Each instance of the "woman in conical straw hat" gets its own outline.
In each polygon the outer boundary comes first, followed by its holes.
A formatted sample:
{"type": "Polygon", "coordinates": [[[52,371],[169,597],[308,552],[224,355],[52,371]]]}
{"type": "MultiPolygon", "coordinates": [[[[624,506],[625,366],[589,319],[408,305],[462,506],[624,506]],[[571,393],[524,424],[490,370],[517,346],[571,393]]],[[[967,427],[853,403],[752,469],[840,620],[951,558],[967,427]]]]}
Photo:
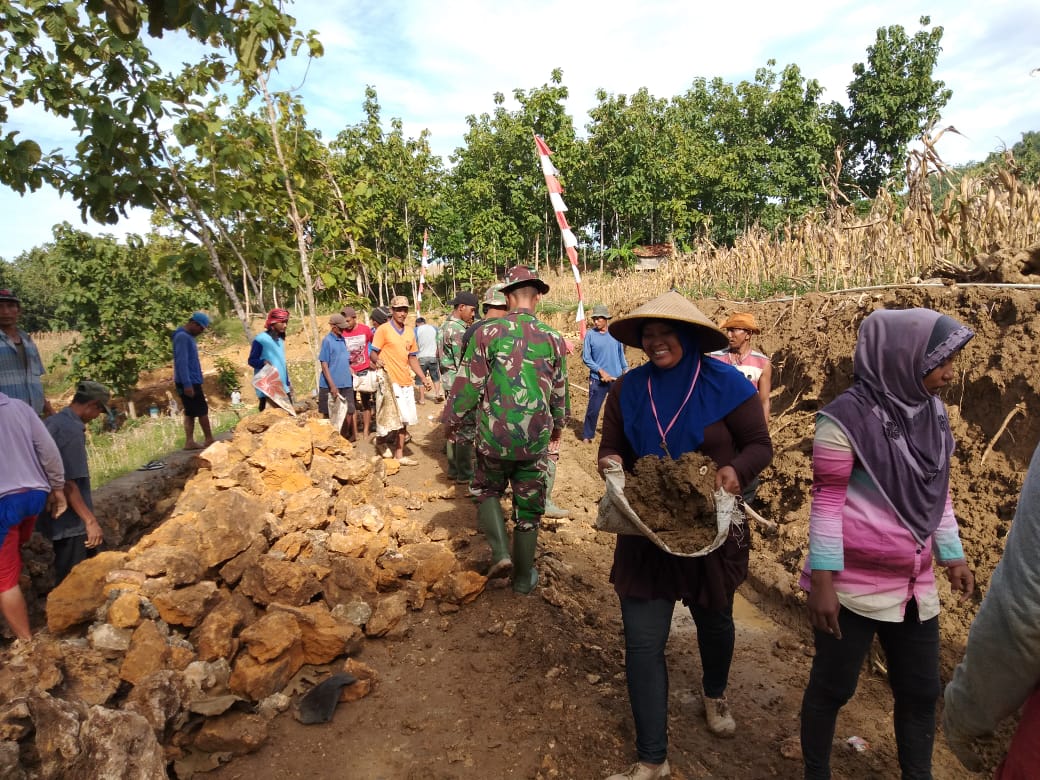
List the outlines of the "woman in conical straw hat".
{"type": "MultiPolygon", "coordinates": [[[[610,323],[609,332],[625,345],[642,348],[650,360],[615,382],[606,402],[602,440],[598,455],[601,472],[614,460],[630,471],[637,459],[649,456],[677,459],[687,452],[700,452],[712,458],[717,465],[716,486],[738,495],[771,460],[772,448],[761,404],[753,386],[733,367],[707,357],[704,353],[727,346],[727,337],[691,302],[672,290],[610,323]]],[[[732,736],[736,727],[725,697],[735,638],[732,612],[734,591],[747,576],[749,544],[745,530],[735,528],[720,549],[702,557],[679,557],[665,552],[643,536],[618,535],[611,578],[620,599],[626,646],[626,677],[636,729],[638,761],[626,773],[610,777],[649,780],[670,776],[667,754],[668,681],[665,652],[675,602],[680,600],[692,611],[703,671],[702,690],[708,728],[718,736],[732,736]]]]}

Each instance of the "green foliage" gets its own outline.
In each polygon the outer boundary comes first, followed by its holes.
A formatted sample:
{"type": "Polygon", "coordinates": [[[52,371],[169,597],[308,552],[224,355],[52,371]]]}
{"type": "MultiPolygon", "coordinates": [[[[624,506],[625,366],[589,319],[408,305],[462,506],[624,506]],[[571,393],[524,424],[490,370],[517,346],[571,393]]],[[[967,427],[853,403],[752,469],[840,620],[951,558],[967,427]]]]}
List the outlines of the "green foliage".
{"type": "Polygon", "coordinates": [[[134,387],[140,373],[168,361],[171,353],[169,324],[182,322],[186,314],[201,305],[196,293],[157,269],[155,262],[138,240],[124,246],[109,237],[96,238],[63,225],[56,228],[53,254],[57,278],[60,284],[57,314],[80,331],[80,339],[72,349],[72,373],[79,378],[88,377],[109,385],[116,395],[124,394],[134,387]]]}
{"type": "Polygon", "coordinates": [[[232,391],[241,390],[241,382],[238,366],[223,356],[217,356],[214,361],[217,373],[217,383],[224,395],[230,398],[232,391]]]}
{"type": "Polygon", "coordinates": [[[910,39],[901,25],[878,29],[875,43],[867,49],[867,63],[856,63],[853,67],[854,78],[847,90],[850,102],[848,109],[832,103],[837,134],[845,150],[843,177],[868,197],[874,197],[892,176],[902,176],[908,143],[934,125],[953,92],[932,77],[941,49],[942,27],[927,28],[931,18],[924,16],[919,20],[923,28],[910,39]]]}
{"type": "Polygon", "coordinates": [[[18,129],[0,137],[0,181],[21,193],[49,184],[74,197],[83,213],[102,223],[115,223],[128,206],[156,207],[156,195],[177,191],[164,166],[163,139],[155,128],[167,118],[183,115],[196,98],[218,87],[235,68],[244,86],[251,85],[259,68],[270,67],[285,55],[287,47],[298,48],[304,41],[313,55],[322,51],[313,34],[305,38],[293,30],[294,19],[282,13],[276,0],[257,0],[247,3],[217,0],[203,2],[148,0],[146,13],[135,0],[89,0],[84,4],[22,0],[0,3],[0,37],[4,51],[0,67],[7,105],[0,105],[0,128],[6,128],[11,118],[8,106],[15,110],[28,102],[39,106],[52,115],[67,121],[80,138],[74,150],[42,153],[36,141],[18,138],[18,129]],[[212,47],[214,53],[175,76],[163,73],[138,35],[144,17],[152,36],[177,28],[212,47]]]}
{"type": "Polygon", "coordinates": [[[58,286],[53,266],[49,261],[49,247],[37,247],[22,253],[12,262],[0,262],[0,287],[12,289],[21,299],[21,312],[19,318],[19,326],[28,332],[59,330],[67,330],[70,326],[57,318],[56,313],[58,286]]]}

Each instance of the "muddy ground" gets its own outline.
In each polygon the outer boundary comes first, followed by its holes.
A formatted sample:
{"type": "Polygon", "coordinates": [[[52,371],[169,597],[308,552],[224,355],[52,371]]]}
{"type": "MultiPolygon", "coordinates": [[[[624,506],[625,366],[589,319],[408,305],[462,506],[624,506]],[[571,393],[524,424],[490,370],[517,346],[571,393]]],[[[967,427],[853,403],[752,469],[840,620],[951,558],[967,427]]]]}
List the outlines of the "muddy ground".
{"type": "MultiPolygon", "coordinates": [[[[374,693],[358,702],[340,705],[331,723],[304,727],[285,714],[274,722],[271,737],[260,750],[209,773],[213,780],[287,778],[602,778],[634,761],[634,736],[624,679],[623,644],[617,600],[608,580],[614,538],[591,528],[603,482],[596,473],[596,447],[579,441],[588,374],[576,358],[570,368],[574,417],[564,439],[554,500],[574,513],[568,521],[548,521],[540,539],[540,585],[530,598],[492,589],[457,611],[439,611],[431,599],[402,638],[367,641],[361,659],[381,674],[374,693]]],[[[728,694],[739,727],[735,740],[719,740],[708,733],[697,707],[700,674],[695,635],[688,611],[677,608],[669,647],[671,763],[676,778],[797,778],[802,771],[797,752],[798,708],[811,660],[811,636],[796,578],[806,551],[813,413],[850,384],[855,333],[863,317],[877,307],[930,306],[960,319],[978,332],[957,362],[960,380],[943,392],[957,444],[951,486],[967,555],[983,592],[1002,550],[1028,460],[1040,436],[1036,341],[1040,292],[978,287],[917,287],[809,297],[744,306],[717,300],[697,302],[716,321],[734,310],[752,310],[765,330],[754,346],[772,355],[774,366],[773,420],[774,461],[762,477],[757,509],[779,526],[771,531],[753,526],[752,575],[738,593],[737,646],[728,694]],[[1002,433],[1006,417],[1022,404],[1002,433]]],[[[891,725],[891,701],[882,672],[873,664],[864,671],[857,694],[839,718],[833,763],[836,778],[887,778],[899,776],[891,725]],[[868,742],[862,753],[844,746],[853,735],[868,742]]],[[[411,445],[421,464],[388,479],[415,490],[444,481],[441,434],[435,420],[440,407],[426,402],[411,445]]],[[[978,600],[958,605],[941,577],[944,680],[960,657],[978,600]]],[[[457,544],[484,551],[472,504],[460,488],[455,499],[425,505],[432,521],[449,529],[457,544]]],[[[949,752],[940,734],[935,748],[935,778],[970,777],[949,752]]],[[[635,350],[629,360],[643,362],[635,350]]]]}

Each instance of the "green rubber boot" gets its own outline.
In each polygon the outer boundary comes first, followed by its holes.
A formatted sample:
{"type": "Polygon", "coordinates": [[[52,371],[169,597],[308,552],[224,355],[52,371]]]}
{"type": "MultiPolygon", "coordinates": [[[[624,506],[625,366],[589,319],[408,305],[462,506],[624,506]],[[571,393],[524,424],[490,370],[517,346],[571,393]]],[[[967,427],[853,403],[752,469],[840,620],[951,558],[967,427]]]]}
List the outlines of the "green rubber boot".
{"type": "Polygon", "coordinates": [[[447,475],[449,479],[456,479],[457,475],[456,454],[456,443],[448,441],[445,444],[447,463],[447,475]]]}
{"type": "Polygon", "coordinates": [[[537,547],[538,528],[536,527],[530,530],[521,531],[514,528],[513,539],[513,559],[514,563],[513,590],[518,593],[527,595],[532,592],[538,581],[538,574],[534,564],[537,547]]]}
{"type": "Polygon", "coordinates": [[[472,481],[474,474],[474,454],[475,448],[473,444],[467,443],[455,443],[455,450],[456,470],[455,481],[462,484],[468,484],[472,481]]]}
{"type": "Polygon", "coordinates": [[[490,498],[483,501],[478,508],[478,526],[483,532],[492,550],[492,564],[486,575],[489,579],[493,579],[508,576],[513,569],[513,564],[509,552],[509,541],[501,505],[497,498],[490,498]]]}
{"type": "Polygon", "coordinates": [[[571,514],[569,510],[560,507],[553,503],[551,496],[556,477],[557,463],[550,459],[547,462],[547,477],[544,516],[548,518],[557,519],[569,518],[571,514]]]}

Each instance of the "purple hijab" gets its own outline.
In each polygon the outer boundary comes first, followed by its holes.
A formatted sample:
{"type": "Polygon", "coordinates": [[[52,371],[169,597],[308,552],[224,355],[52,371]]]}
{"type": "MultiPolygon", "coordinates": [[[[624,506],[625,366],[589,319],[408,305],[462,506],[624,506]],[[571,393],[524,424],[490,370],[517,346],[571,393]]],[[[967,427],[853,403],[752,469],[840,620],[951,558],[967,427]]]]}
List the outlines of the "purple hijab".
{"type": "Polygon", "coordinates": [[[922,543],[933,534],[941,521],[949,486],[949,463],[954,446],[943,402],[924,388],[923,377],[951,357],[973,337],[975,333],[952,318],[928,309],[917,308],[905,310],[877,310],[866,317],[860,326],[854,358],[854,384],[819,413],[835,421],[850,439],[855,455],[905,527],[922,543]]]}

